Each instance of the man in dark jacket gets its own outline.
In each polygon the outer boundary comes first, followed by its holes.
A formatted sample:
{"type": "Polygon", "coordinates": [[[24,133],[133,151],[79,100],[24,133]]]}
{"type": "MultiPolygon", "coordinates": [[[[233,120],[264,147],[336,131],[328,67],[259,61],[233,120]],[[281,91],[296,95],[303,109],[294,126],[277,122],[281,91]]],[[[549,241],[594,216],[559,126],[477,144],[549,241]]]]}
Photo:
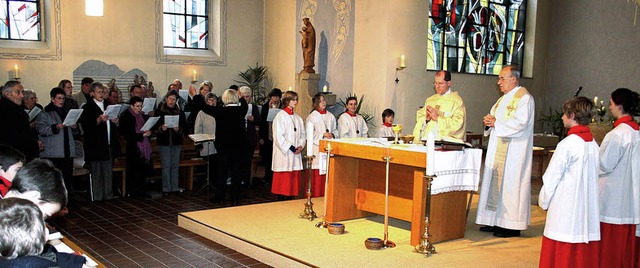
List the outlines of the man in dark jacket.
{"type": "Polygon", "coordinates": [[[0,144],[6,144],[12,146],[24,154],[27,162],[37,157],[43,145],[33,136],[29,122],[28,115],[22,108],[22,99],[24,95],[24,89],[19,81],[12,80],[5,83],[4,87],[2,87],[2,97],[0,100],[0,120],[6,128],[0,131],[0,144]]]}

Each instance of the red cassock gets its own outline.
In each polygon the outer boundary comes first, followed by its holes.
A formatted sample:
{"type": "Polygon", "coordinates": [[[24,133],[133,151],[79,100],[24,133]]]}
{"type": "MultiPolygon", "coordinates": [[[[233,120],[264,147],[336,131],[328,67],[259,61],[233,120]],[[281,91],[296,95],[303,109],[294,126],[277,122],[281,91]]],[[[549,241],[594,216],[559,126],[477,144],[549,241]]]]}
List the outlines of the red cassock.
{"type": "Polygon", "coordinates": [[[299,196],[300,183],[303,177],[303,172],[299,170],[294,171],[280,172],[273,172],[272,189],[271,188],[272,193],[287,196],[299,196]]]}
{"type": "Polygon", "coordinates": [[[556,241],[543,236],[539,267],[597,267],[597,265],[600,261],[600,251],[601,245],[600,241],[591,241],[588,243],[569,243],[556,241]]]}
{"type": "Polygon", "coordinates": [[[600,253],[601,256],[600,261],[600,267],[634,267],[634,265],[638,266],[638,262],[634,260],[638,254],[639,249],[636,246],[637,237],[635,235],[635,225],[625,224],[610,224],[601,222],[600,226],[601,234],[601,241],[602,245],[600,253]]]}

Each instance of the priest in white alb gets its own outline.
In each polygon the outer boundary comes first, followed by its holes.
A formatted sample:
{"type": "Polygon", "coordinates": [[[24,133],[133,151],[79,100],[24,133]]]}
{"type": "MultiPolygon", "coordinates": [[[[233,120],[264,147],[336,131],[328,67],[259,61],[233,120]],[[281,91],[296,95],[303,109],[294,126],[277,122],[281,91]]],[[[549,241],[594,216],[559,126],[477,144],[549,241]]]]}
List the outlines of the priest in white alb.
{"type": "Polygon", "coordinates": [[[417,111],[416,116],[416,124],[413,130],[414,139],[414,143],[418,143],[422,140],[426,140],[426,136],[429,132],[433,132],[435,140],[448,139],[457,140],[461,142],[464,138],[466,126],[466,113],[464,104],[462,99],[457,92],[451,91],[451,74],[447,71],[443,70],[436,73],[434,81],[435,94],[426,99],[424,106],[417,111]]]}
{"type": "Polygon", "coordinates": [[[477,211],[476,224],[485,225],[479,229],[484,232],[492,232],[495,237],[511,237],[520,236],[520,231],[526,230],[530,222],[530,205],[534,115],[534,99],[524,87],[519,86],[520,72],[517,66],[506,66],[500,71],[498,83],[500,89],[504,94],[494,105],[489,113],[483,119],[485,126],[485,136],[490,135],[486,156],[484,171],[477,211]]]}

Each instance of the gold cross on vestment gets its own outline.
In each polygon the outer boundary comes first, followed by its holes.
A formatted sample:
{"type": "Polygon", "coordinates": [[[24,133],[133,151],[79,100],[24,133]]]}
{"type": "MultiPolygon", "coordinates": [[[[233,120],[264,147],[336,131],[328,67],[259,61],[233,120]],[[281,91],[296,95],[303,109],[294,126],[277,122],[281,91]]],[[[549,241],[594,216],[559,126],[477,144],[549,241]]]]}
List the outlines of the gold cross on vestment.
{"type": "Polygon", "coordinates": [[[511,117],[513,112],[516,110],[516,106],[515,108],[514,105],[510,105],[506,107],[507,111],[507,117],[511,117]]]}

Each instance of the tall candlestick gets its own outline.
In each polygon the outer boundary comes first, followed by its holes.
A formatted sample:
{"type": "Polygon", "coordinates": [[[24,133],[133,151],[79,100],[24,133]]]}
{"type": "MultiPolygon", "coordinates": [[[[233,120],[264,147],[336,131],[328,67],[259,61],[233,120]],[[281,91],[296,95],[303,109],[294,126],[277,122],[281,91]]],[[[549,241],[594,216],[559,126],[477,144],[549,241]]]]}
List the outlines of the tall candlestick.
{"type": "Polygon", "coordinates": [[[406,67],[405,60],[405,55],[401,55],[400,62],[400,66],[401,68],[405,68],[406,67]]]}
{"type": "Polygon", "coordinates": [[[433,132],[429,132],[427,135],[427,143],[426,141],[427,148],[426,169],[426,174],[429,175],[434,175],[434,169],[435,165],[434,161],[435,155],[435,147],[434,136],[433,132]]]}
{"type": "Polygon", "coordinates": [[[312,123],[310,122],[308,122],[306,127],[307,147],[307,156],[313,156],[313,146],[314,138],[313,140],[314,134],[314,127],[312,123]]]}
{"type": "Polygon", "coordinates": [[[19,72],[19,68],[18,64],[15,64],[14,67],[14,78],[20,78],[19,72]]]}
{"type": "Polygon", "coordinates": [[[192,81],[198,81],[197,71],[195,69],[193,70],[192,81]]]}

